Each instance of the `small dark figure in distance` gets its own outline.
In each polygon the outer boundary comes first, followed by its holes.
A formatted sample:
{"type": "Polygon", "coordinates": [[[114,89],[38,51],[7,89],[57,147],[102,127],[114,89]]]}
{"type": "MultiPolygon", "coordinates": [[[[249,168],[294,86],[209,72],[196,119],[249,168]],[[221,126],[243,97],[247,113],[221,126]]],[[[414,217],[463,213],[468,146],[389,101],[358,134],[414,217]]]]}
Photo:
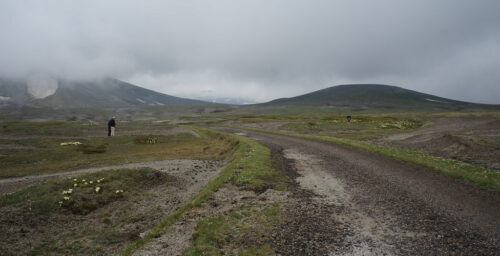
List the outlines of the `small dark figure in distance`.
{"type": "Polygon", "coordinates": [[[347,122],[350,122],[352,118],[350,115],[348,116],[347,117],[347,122]]]}
{"type": "Polygon", "coordinates": [[[115,117],[113,116],[111,120],[108,121],[108,136],[115,136],[115,125],[116,127],[115,117]]]}

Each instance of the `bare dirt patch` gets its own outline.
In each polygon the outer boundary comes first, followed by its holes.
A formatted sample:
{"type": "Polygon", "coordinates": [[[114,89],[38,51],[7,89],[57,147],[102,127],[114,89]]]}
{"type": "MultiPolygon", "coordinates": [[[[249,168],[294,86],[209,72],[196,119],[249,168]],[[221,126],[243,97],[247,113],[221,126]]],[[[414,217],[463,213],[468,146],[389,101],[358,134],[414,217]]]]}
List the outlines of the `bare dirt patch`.
{"type": "Polygon", "coordinates": [[[457,159],[475,165],[483,166],[500,172],[500,120],[493,117],[485,116],[481,117],[457,117],[435,118],[431,126],[414,132],[391,135],[375,141],[376,143],[425,152],[430,154],[448,158],[457,159]]]}

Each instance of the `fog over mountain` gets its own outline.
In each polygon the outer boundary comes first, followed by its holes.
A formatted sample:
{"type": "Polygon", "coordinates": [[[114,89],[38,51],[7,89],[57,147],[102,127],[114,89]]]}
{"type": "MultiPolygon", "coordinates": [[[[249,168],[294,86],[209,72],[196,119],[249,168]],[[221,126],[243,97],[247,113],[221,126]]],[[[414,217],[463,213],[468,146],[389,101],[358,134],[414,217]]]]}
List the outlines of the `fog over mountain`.
{"type": "MultiPolygon", "coordinates": [[[[200,1],[132,1],[128,0],[88,1],[39,0],[11,1],[0,1],[0,77],[36,77],[40,74],[79,80],[112,77],[171,95],[192,98],[241,98],[261,102],[283,97],[290,97],[339,84],[356,83],[371,83],[390,84],[443,97],[472,102],[500,104],[500,4],[498,0],[421,0],[342,1],[260,0],[236,1],[226,0],[200,1]]],[[[46,90],[38,90],[33,87],[32,92],[36,94],[46,90]]]]}

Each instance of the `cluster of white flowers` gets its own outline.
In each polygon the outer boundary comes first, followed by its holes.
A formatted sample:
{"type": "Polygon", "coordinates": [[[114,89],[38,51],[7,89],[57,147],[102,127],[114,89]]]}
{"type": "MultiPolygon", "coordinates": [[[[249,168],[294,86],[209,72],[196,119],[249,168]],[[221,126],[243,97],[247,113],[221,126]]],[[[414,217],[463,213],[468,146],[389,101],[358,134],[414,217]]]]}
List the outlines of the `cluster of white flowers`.
{"type": "MultiPolygon", "coordinates": [[[[76,188],[80,186],[84,187],[86,185],[97,183],[102,183],[104,180],[104,178],[99,179],[95,181],[91,180],[87,181],[87,180],[82,178],[81,180],[80,180],[76,178],[70,177],[67,179],[72,179],[73,183],[73,188],[69,188],[68,190],[63,190],[62,193],[64,195],[63,200],[58,202],[58,203],[61,207],[64,203],[64,201],[68,201],[71,199],[69,195],[73,194],[74,190],[74,188],[76,188]]],[[[94,189],[95,193],[100,193],[101,189],[102,190],[100,186],[96,186],[94,189]]],[[[116,190],[116,193],[123,193],[123,190],[116,190]]]]}
{"type": "Polygon", "coordinates": [[[61,193],[64,195],[68,194],[72,194],[73,190],[71,187],[70,189],[66,190],[65,190],[61,193]]]}
{"type": "Polygon", "coordinates": [[[116,194],[125,192],[122,190],[116,190],[115,192],[116,194]]]}
{"type": "Polygon", "coordinates": [[[64,142],[60,143],[60,146],[74,145],[75,146],[80,145],[83,143],[76,141],[78,142],[64,142]]]}

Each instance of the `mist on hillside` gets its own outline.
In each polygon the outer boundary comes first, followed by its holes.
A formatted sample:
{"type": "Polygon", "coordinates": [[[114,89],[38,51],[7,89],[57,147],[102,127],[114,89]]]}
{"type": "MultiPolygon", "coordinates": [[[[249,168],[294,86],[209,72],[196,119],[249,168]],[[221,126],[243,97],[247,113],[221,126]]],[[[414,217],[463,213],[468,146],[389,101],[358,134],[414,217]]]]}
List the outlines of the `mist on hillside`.
{"type": "MultiPolygon", "coordinates": [[[[191,98],[244,98],[256,102],[263,102],[278,98],[294,96],[335,85],[350,83],[370,83],[391,84],[444,97],[473,102],[498,104],[500,97],[500,25],[500,1],[443,0],[438,2],[429,0],[413,2],[393,0],[375,1],[274,1],[133,1],[32,1],[1,1],[0,6],[0,27],[2,34],[0,45],[0,77],[28,79],[38,74],[72,81],[91,80],[112,77],[167,94],[191,98]],[[205,91],[212,91],[214,95],[206,95],[205,91]]],[[[32,92],[40,97],[50,93],[55,87],[40,79],[30,82],[32,92]]]]}

